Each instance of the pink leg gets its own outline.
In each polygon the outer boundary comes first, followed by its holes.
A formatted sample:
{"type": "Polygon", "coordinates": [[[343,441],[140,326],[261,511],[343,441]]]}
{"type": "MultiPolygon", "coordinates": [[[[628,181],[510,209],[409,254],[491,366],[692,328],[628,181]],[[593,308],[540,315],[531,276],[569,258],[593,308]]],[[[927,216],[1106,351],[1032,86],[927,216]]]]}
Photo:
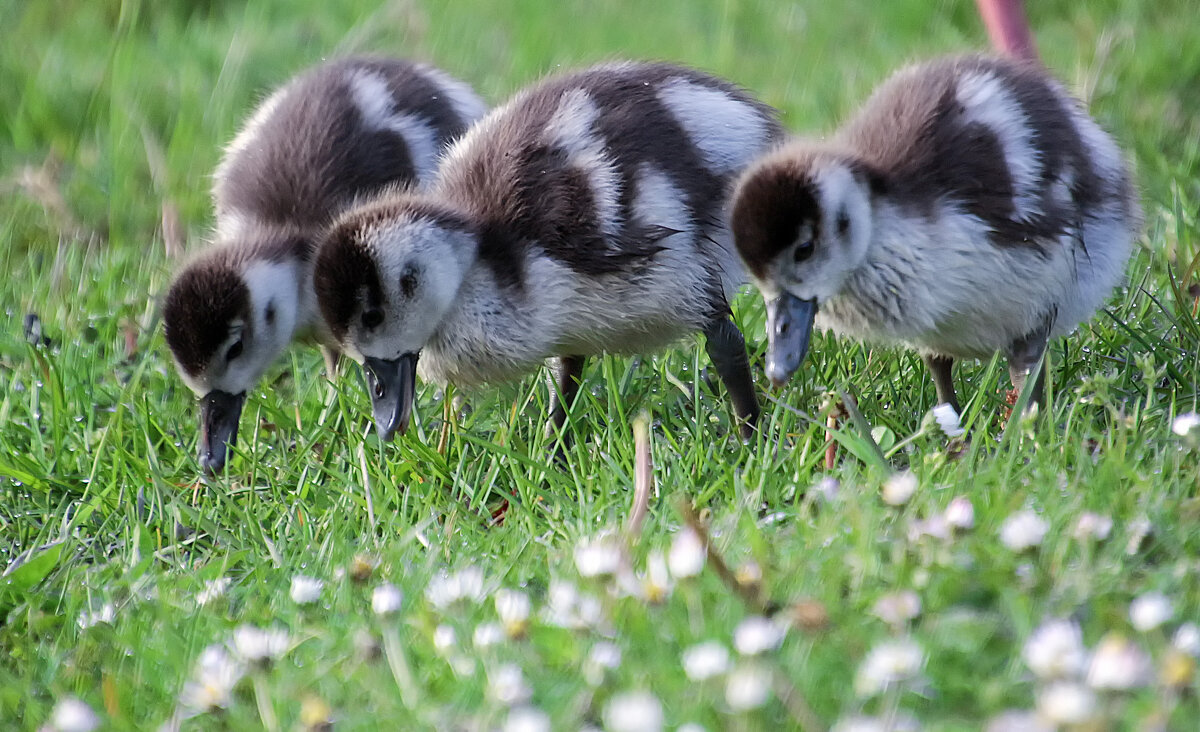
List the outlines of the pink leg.
{"type": "Polygon", "coordinates": [[[976,0],[977,7],[986,27],[993,46],[999,51],[1021,59],[1036,60],[1038,57],[1031,31],[1024,12],[1022,0],[976,0]]]}

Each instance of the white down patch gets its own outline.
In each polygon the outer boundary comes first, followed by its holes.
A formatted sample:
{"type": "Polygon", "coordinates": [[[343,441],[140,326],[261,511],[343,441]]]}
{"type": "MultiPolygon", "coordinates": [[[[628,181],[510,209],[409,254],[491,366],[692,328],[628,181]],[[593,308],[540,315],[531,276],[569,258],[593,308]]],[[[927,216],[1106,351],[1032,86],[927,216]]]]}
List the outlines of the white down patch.
{"type": "Polygon", "coordinates": [[[350,75],[349,84],[354,103],[360,113],[363,123],[368,129],[393,132],[404,139],[414,166],[418,181],[422,185],[428,182],[436,171],[440,148],[439,136],[434,128],[421,116],[410,113],[396,113],[395,101],[390,92],[385,77],[363,70],[356,70],[350,75]]]}
{"type": "Polygon", "coordinates": [[[234,208],[228,208],[224,210],[218,210],[216,221],[216,240],[223,242],[233,242],[247,235],[256,224],[255,218],[242,211],[234,208]]]}
{"type": "MultiPolygon", "coordinates": [[[[668,249],[656,256],[655,276],[669,280],[664,284],[654,286],[655,291],[662,291],[671,287],[682,288],[680,295],[691,298],[695,305],[678,304],[681,309],[699,308],[711,292],[707,289],[712,270],[720,271],[722,289],[727,299],[732,299],[737,289],[745,280],[745,273],[732,242],[732,238],[725,224],[701,227],[691,216],[684,193],[665,172],[650,164],[644,164],[638,168],[633,216],[642,224],[664,226],[681,232],[659,242],[668,249]]],[[[724,212],[717,212],[723,220],[724,212]]]]}
{"type": "Polygon", "coordinates": [[[605,141],[596,133],[595,124],[600,112],[594,100],[584,89],[576,88],[565,92],[561,97],[558,107],[547,124],[544,131],[547,143],[565,150],[569,165],[583,172],[589,182],[600,228],[608,238],[617,237],[622,227],[620,204],[622,185],[621,176],[613,161],[607,154],[605,141]]]}
{"type": "Polygon", "coordinates": [[[1036,329],[1049,311],[1057,313],[1050,337],[1063,335],[1092,315],[1118,280],[1132,236],[1118,222],[1104,221],[1091,233],[1090,259],[1078,259],[1069,235],[1044,243],[1051,256],[1044,258],[1027,247],[999,248],[988,242],[985,223],[949,205],[931,219],[914,219],[888,204],[876,208],[875,240],[867,260],[848,281],[841,294],[822,307],[817,316],[818,327],[869,342],[903,343],[919,350],[964,358],[985,358],[1036,329]]]}
{"type": "Polygon", "coordinates": [[[958,82],[957,99],[964,107],[966,121],[979,123],[992,131],[1001,145],[1014,190],[1015,218],[1029,220],[1041,214],[1038,202],[1037,182],[1042,168],[1042,162],[1033,142],[1034,133],[1025,114],[1002,80],[990,73],[967,74],[958,82]]]}
{"type": "Polygon", "coordinates": [[[244,332],[242,355],[231,361],[226,360],[226,352],[238,338],[233,334],[216,354],[209,370],[212,374],[221,373],[212,379],[208,387],[236,394],[251,388],[291,342],[304,315],[301,311],[300,290],[301,266],[296,262],[256,261],[248,265],[242,275],[250,295],[253,328],[244,332]],[[273,313],[269,323],[267,317],[268,309],[273,313]]]}
{"type": "Polygon", "coordinates": [[[487,106],[467,84],[434,67],[421,65],[417,68],[421,74],[439,88],[440,92],[446,99],[454,111],[464,124],[468,126],[484,116],[487,112],[487,106]]]}
{"type": "Polygon", "coordinates": [[[730,174],[738,172],[763,151],[768,141],[766,121],[754,107],[738,100],[720,90],[707,87],[680,78],[664,83],[658,93],[660,99],[687,133],[691,141],[700,151],[709,168],[719,174],[730,174]]]}
{"type": "Polygon", "coordinates": [[[622,272],[600,277],[579,278],[560,345],[568,352],[582,353],[613,352],[639,352],[663,347],[685,334],[700,329],[710,308],[709,300],[711,271],[716,268],[711,253],[697,247],[695,225],[689,213],[683,193],[662,170],[644,163],[637,172],[632,216],[641,225],[667,227],[679,231],[657,242],[664,249],[655,255],[652,265],[636,272],[622,272]]]}
{"type": "Polygon", "coordinates": [[[604,352],[642,352],[664,347],[683,335],[701,329],[706,323],[710,253],[697,248],[695,232],[682,192],[662,170],[644,165],[637,173],[632,215],[639,224],[669,227],[681,231],[660,241],[665,250],[655,256],[654,266],[637,271],[624,271],[602,276],[585,276],[546,256],[530,256],[524,269],[526,287],[519,293],[497,287],[486,267],[477,263],[456,296],[456,305],[421,355],[421,374],[436,381],[451,381],[461,386],[514,379],[539,367],[545,358],[557,355],[592,355],[604,352]]]}
{"type": "Polygon", "coordinates": [[[383,290],[385,305],[383,322],[375,328],[365,329],[352,321],[346,339],[346,352],[357,361],[363,356],[391,359],[407,353],[420,351],[455,304],[456,295],[463,281],[475,244],[470,235],[457,230],[443,228],[433,221],[419,218],[385,224],[367,232],[383,290]],[[400,283],[407,273],[415,282],[412,292],[404,292],[400,283]]]}
{"type": "Polygon", "coordinates": [[[1071,105],[1071,117],[1096,174],[1112,183],[1128,175],[1123,154],[1111,137],[1083,110],[1069,101],[1071,105]]]}

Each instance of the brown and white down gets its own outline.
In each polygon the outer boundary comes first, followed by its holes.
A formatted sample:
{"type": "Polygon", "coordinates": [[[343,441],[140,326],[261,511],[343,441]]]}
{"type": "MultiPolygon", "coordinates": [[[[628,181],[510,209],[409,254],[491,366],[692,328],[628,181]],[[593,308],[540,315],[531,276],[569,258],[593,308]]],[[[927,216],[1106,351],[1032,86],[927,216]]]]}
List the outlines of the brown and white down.
{"type": "MultiPolygon", "coordinates": [[[[952,360],[1006,355],[1014,388],[1020,390],[1051,338],[1064,335],[1094,314],[1121,279],[1142,220],[1135,189],[1122,151],[1060,84],[1034,63],[977,57],[953,57],[907,67],[884,83],[853,118],[826,141],[797,139],[764,157],[745,173],[734,196],[732,224],[739,253],[768,306],[768,376],[777,386],[787,381],[802,363],[813,326],[865,342],[904,345],[918,351],[931,371],[939,400],[958,407],[951,374],[952,360]]],[[[1033,388],[1040,399],[1042,384],[1040,376],[1033,388]]]]}
{"type": "Polygon", "coordinates": [[[210,473],[222,469],[234,440],[246,393],[295,338],[311,337],[332,348],[333,342],[321,327],[311,284],[316,242],[336,215],[359,198],[391,186],[421,185],[430,180],[445,146],[487,111],[470,87],[429,66],[396,59],[359,57],[332,61],[303,72],[263,100],[228,147],[216,171],[213,190],[216,218],[215,240],[177,273],[163,303],[166,338],[183,381],[201,400],[201,466],[210,473]]]}
{"type": "Polygon", "coordinates": [[[781,137],[773,111],[728,82],[691,69],[656,63],[613,63],[552,77],[521,92],[476,125],[452,147],[427,192],[392,192],[342,215],[318,253],[314,282],[321,310],[338,346],[365,367],[378,432],[385,440],[408,427],[418,369],[425,380],[466,386],[515,380],[550,360],[552,384],[551,433],[563,425],[587,356],[608,352],[637,353],[666,346],[685,335],[702,331],[712,363],[730,392],[743,436],[749,436],[759,413],[742,336],[730,318],[729,299],[744,278],[727,224],[728,197],[737,174],[781,137]]]}

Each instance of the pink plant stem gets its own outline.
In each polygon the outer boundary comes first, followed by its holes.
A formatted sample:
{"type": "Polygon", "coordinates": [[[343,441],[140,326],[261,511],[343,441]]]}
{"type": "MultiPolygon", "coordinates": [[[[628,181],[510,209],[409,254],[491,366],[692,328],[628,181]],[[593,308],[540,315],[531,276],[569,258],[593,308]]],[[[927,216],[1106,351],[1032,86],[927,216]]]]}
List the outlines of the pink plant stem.
{"type": "Polygon", "coordinates": [[[1038,54],[1024,10],[1022,0],[976,0],[977,7],[986,27],[993,46],[1000,52],[1022,59],[1037,60],[1038,54]]]}

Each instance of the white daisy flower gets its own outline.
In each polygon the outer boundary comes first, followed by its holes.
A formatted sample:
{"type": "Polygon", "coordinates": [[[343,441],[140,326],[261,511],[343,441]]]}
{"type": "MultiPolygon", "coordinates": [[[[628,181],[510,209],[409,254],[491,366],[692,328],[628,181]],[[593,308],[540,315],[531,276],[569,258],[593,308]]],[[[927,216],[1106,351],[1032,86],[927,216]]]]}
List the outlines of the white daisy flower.
{"type": "Polygon", "coordinates": [[[1077,518],[1072,534],[1075,539],[1081,541],[1093,541],[1100,542],[1106,540],[1109,536],[1113,527],[1113,521],[1111,517],[1091,512],[1084,512],[1077,518]]]}
{"type": "Polygon", "coordinates": [[[689,528],[684,528],[675,535],[668,552],[667,561],[670,574],[676,578],[692,577],[700,574],[704,567],[706,560],[706,549],[699,536],[689,528]]]}
{"type": "Polygon", "coordinates": [[[951,539],[951,525],[946,519],[944,515],[938,514],[925,519],[914,519],[909,522],[907,533],[908,540],[913,543],[919,542],[922,538],[927,536],[937,540],[945,541],[951,539]]]}
{"type": "Polygon", "coordinates": [[[185,717],[190,717],[220,709],[228,708],[232,702],[232,691],[244,674],[243,666],[231,656],[222,645],[210,645],[201,654],[197,661],[193,678],[184,685],[179,701],[185,717]]]}
{"type": "Polygon", "coordinates": [[[622,654],[620,648],[612,642],[606,641],[598,641],[591,649],[584,665],[584,678],[590,685],[597,686],[602,683],[607,672],[618,668],[622,659],[622,654]]]}
{"type": "Polygon", "coordinates": [[[457,643],[457,635],[454,628],[444,624],[436,626],[433,636],[433,643],[435,648],[439,653],[444,655],[453,649],[457,643]]]}
{"type": "Polygon", "coordinates": [[[882,596],[874,605],[872,612],[884,622],[894,626],[901,626],[920,615],[921,611],[921,602],[919,596],[911,590],[903,590],[882,596]]]}
{"type": "Polygon", "coordinates": [[[1180,625],[1172,639],[1172,643],[1173,647],[1182,652],[1194,657],[1200,656],[1200,627],[1191,622],[1180,625]]]}
{"type": "Polygon", "coordinates": [[[1147,538],[1153,531],[1153,525],[1147,517],[1143,516],[1131,520],[1128,524],[1128,539],[1125,549],[1125,553],[1130,556],[1136,555],[1141,550],[1142,546],[1147,538]]]}
{"type": "Polygon", "coordinates": [[[728,650],[720,643],[716,641],[707,641],[691,646],[682,653],[682,663],[685,673],[692,682],[701,682],[724,673],[730,668],[730,655],[728,650]]]}
{"type": "Polygon", "coordinates": [[[1043,688],[1037,695],[1037,708],[1040,714],[1049,721],[1057,725],[1079,725],[1089,721],[1097,714],[1097,700],[1093,691],[1083,684],[1071,681],[1056,681],[1043,688]]]}
{"type": "Polygon", "coordinates": [[[323,581],[309,576],[297,574],[292,579],[290,589],[290,596],[293,602],[301,605],[314,603],[319,600],[323,587],[323,581]]]}
{"type": "Polygon", "coordinates": [[[729,707],[736,712],[748,711],[762,706],[770,699],[772,678],[769,670],[757,664],[743,664],[734,668],[726,677],[725,698],[729,707]]]}
{"type": "Polygon", "coordinates": [[[473,643],[476,648],[481,650],[501,643],[506,637],[504,630],[498,623],[492,623],[482,623],[475,628],[473,635],[473,643]]]}
{"type": "Polygon", "coordinates": [[[430,581],[426,588],[425,595],[428,602],[440,611],[460,602],[471,604],[477,604],[485,598],[483,570],[476,566],[470,565],[452,573],[443,570],[430,581]]]}
{"type": "Polygon", "coordinates": [[[223,596],[228,589],[231,583],[231,579],[227,577],[220,577],[213,580],[207,580],[203,589],[195,595],[195,600],[198,606],[202,607],[223,596]]]}
{"type": "Polygon", "coordinates": [[[496,593],[494,603],[501,623],[507,635],[511,638],[521,638],[527,630],[532,605],[529,597],[524,593],[516,590],[502,589],[496,593]]]}
{"type": "Polygon", "coordinates": [[[490,670],[488,674],[488,696],[501,704],[509,707],[525,704],[532,697],[532,690],[527,683],[521,670],[516,664],[509,663],[501,665],[490,670]]]}
{"type": "Polygon", "coordinates": [[[1037,712],[1026,710],[1008,710],[990,719],[983,732],[1055,732],[1055,727],[1046,722],[1037,712]]]}
{"type": "Polygon", "coordinates": [[[1000,531],[1001,542],[1009,549],[1014,552],[1023,552],[1040,545],[1049,527],[1049,523],[1030,510],[1023,510],[1009,516],[1002,525],[1000,531]]]}
{"type": "Polygon", "coordinates": [[[235,629],[230,642],[231,648],[236,656],[246,662],[253,664],[268,664],[282,657],[288,650],[291,638],[285,629],[274,627],[267,629],[262,629],[252,625],[243,625],[235,629]]]}
{"type": "Polygon", "coordinates": [[[605,706],[603,714],[605,729],[609,732],[659,732],[663,729],[664,717],[661,703],[656,696],[646,691],[629,691],[615,694],[605,706]]]}
{"type": "Polygon", "coordinates": [[[620,567],[622,558],[621,549],[613,535],[603,535],[601,536],[583,540],[574,548],[574,560],[579,574],[584,577],[600,577],[614,575],[620,567]]]}
{"type": "Polygon", "coordinates": [[[892,685],[910,680],[919,673],[924,663],[924,653],[920,646],[912,639],[899,639],[881,643],[871,650],[860,666],[855,681],[856,692],[863,697],[870,697],[892,685]]]}
{"type": "Polygon", "coordinates": [[[99,727],[101,721],[89,705],[75,697],[69,697],[58,701],[52,713],[49,727],[56,732],[91,732],[99,727]]]}
{"type": "Polygon", "coordinates": [[[1135,629],[1141,632],[1145,632],[1158,627],[1172,618],[1174,614],[1174,609],[1170,600],[1160,592],[1149,592],[1134,599],[1130,606],[1129,614],[1131,623],[1135,629]]]}
{"type": "Polygon", "coordinates": [[[967,496],[956,496],[949,504],[944,514],[945,521],[953,528],[959,530],[969,530],[974,527],[975,515],[973,504],[967,496]]]}
{"type": "Polygon", "coordinates": [[[667,561],[662,551],[654,550],[648,555],[646,573],[642,583],[642,587],[646,601],[657,604],[663,602],[670,596],[674,585],[669,572],[667,561]]]}
{"type": "Polygon", "coordinates": [[[535,707],[521,706],[510,710],[503,725],[502,732],[550,732],[552,728],[550,717],[543,711],[535,707]]]}
{"type": "Polygon", "coordinates": [[[840,491],[840,483],[837,478],[826,476],[813,485],[811,490],[815,496],[823,501],[828,502],[834,501],[838,498],[840,491]]]}
{"type": "Polygon", "coordinates": [[[1043,679],[1067,678],[1076,676],[1084,671],[1088,658],[1087,650],[1083,643],[1081,629],[1073,622],[1068,620],[1052,619],[1044,622],[1038,627],[1026,642],[1023,649],[1023,656],[1026,663],[1037,676],[1043,679]]]}
{"type": "Polygon", "coordinates": [[[918,479],[910,470],[892,474],[885,482],[881,491],[882,499],[891,506],[901,506],[908,502],[915,492],[918,486],[918,479]]]}
{"type": "Polygon", "coordinates": [[[603,614],[603,607],[599,599],[593,595],[587,594],[581,594],[578,598],[575,610],[579,628],[597,628],[604,619],[603,614]]]}
{"type": "Polygon", "coordinates": [[[1093,652],[1087,675],[1087,683],[1092,687],[1098,689],[1125,690],[1136,688],[1146,685],[1152,677],[1153,671],[1151,660],[1147,654],[1135,644],[1122,636],[1111,633],[1103,637],[1093,652]]]}
{"type": "MultiPolygon", "coordinates": [[[[378,558],[367,554],[357,554],[351,560],[348,569],[348,573],[352,581],[360,584],[364,584],[368,581],[379,564],[378,558]]],[[[338,580],[345,575],[347,570],[339,568],[338,580]]]]}
{"type": "Polygon", "coordinates": [[[548,624],[567,629],[580,630],[597,627],[603,618],[603,609],[599,600],[594,596],[580,592],[572,583],[559,579],[552,579],[547,595],[547,601],[543,611],[543,617],[548,624]]]}
{"type": "Polygon", "coordinates": [[[619,647],[613,643],[608,641],[598,641],[592,648],[589,654],[589,662],[601,668],[608,670],[613,670],[619,667],[622,659],[622,653],[619,647]]]}
{"type": "Polygon", "coordinates": [[[543,612],[543,617],[546,622],[555,626],[574,630],[576,604],[578,603],[579,594],[578,589],[571,583],[554,577],[550,582],[543,612]]]}
{"type": "Polygon", "coordinates": [[[352,643],[359,658],[365,660],[372,661],[378,658],[382,653],[382,648],[379,640],[375,634],[365,628],[359,627],[352,636],[352,643]]]}
{"type": "Polygon", "coordinates": [[[751,656],[776,649],[781,645],[785,635],[785,630],[783,626],[771,620],[761,616],[750,616],[743,620],[736,628],[734,634],[734,648],[742,655],[751,656]]]}
{"type": "Polygon", "coordinates": [[[961,424],[960,416],[953,406],[948,403],[943,403],[934,407],[932,411],[936,421],[945,435],[952,438],[962,436],[965,432],[961,424]]]}
{"type": "Polygon", "coordinates": [[[735,572],[735,579],[739,585],[753,587],[761,584],[763,577],[761,566],[755,560],[747,560],[740,564],[735,572]]]}
{"type": "Polygon", "coordinates": [[[1200,425],[1200,414],[1193,412],[1178,415],[1172,422],[1172,431],[1179,436],[1187,436],[1200,425]]]}
{"type": "Polygon", "coordinates": [[[390,615],[398,611],[402,605],[403,593],[391,583],[385,582],[374,589],[371,600],[372,610],[377,616],[385,616],[390,615]]]}

